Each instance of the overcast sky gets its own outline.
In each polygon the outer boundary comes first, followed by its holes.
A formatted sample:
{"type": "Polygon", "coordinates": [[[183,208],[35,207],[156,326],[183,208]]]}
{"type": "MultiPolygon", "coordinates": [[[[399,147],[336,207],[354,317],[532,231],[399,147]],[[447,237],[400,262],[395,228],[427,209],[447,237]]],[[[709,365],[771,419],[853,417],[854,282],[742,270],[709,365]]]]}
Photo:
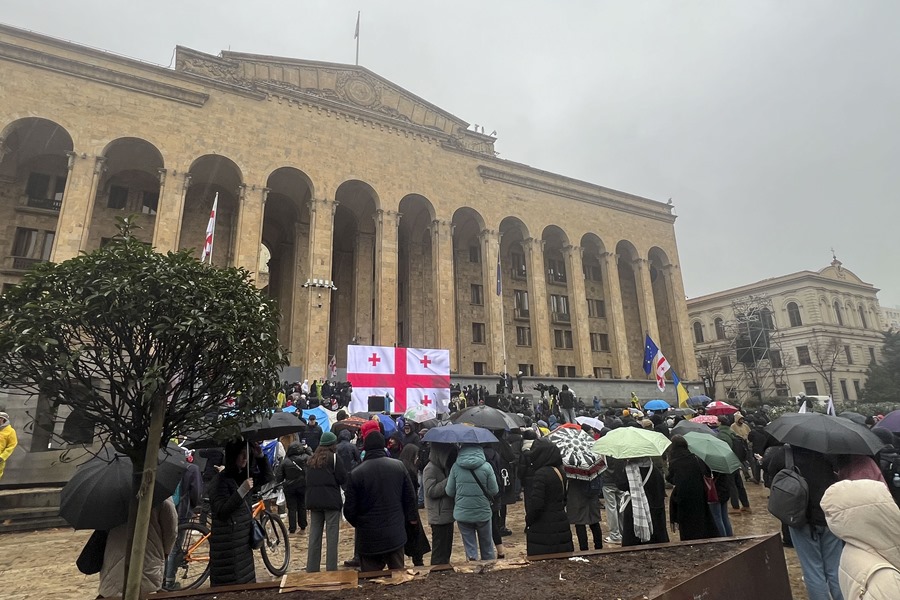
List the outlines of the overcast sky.
{"type": "Polygon", "coordinates": [[[827,266],[833,246],[844,266],[880,289],[882,305],[900,305],[900,269],[897,262],[900,221],[900,47],[900,2],[889,0],[544,1],[508,0],[439,2],[418,0],[319,1],[155,0],[151,2],[96,0],[1,0],[0,22],[168,66],[176,44],[215,54],[222,49],[353,64],[356,11],[362,9],[360,64],[465,120],[498,131],[501,157],[665,202],[671,196],[679,218],[676,224],[686,294],[696,296],[786,273],[827,266]]]}

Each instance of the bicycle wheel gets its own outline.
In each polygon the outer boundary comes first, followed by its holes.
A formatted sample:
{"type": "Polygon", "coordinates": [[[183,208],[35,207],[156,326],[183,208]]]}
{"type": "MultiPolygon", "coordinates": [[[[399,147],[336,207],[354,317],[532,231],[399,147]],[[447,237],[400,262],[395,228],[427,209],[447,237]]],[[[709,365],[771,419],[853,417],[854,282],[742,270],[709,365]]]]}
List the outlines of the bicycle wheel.
{"type": "Polygon", "coordinates": [[[276,576],[284,575],[287,571],[290,560],[290,546],[287,529],[280,518],[272,513],[264,511],[259,518],[267,539],[261,549],[263,561],[270,572],[276,576]]]}
{"type": "Polygon", "coordinates": [[[210,564],[209,529],[196,523],[186,523],[179,526],[179,537],[180,543],[175,551],[180,552],[181,558],[176,571],[175,582],[180,584],[180,589],[193,589],[198,588],[208,579],[210,572],[210,564]]]}

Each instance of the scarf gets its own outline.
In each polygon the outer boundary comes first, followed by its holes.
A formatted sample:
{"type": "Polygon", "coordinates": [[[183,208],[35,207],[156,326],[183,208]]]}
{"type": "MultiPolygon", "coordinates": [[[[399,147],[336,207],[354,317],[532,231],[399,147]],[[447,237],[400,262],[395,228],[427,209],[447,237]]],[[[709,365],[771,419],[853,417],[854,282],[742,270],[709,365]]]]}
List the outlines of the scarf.
{"type": "Polygon", "coordinates": [[[634,529],[634,533],[642,543],[649,541],[653,533],[653,527],[648,500],[644,488],[653,470],[652,462],[647,458],[626,461],[625,468],[630,490],[630,500],[632,505],[634,529]],[[641,479],[640,467],[649,467],[646,478],[641,479]]]}

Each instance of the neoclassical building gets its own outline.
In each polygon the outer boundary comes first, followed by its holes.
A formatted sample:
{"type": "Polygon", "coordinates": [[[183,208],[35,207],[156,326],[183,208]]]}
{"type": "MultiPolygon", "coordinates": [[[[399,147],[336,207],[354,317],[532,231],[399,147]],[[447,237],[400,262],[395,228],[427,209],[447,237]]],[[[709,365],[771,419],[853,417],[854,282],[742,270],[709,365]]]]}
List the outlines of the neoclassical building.
{"type": "Polygon", "coordinates": [[[866,383],[866,373],[869,363],[880,359],[883,342],[881,316],[876,287],[863,281],[835,258],[830,265],[817,271],[800,271],[687,300],[700,376],[707,380],[712,395],[745,401],[759,395],[765,400],[775,397],[832,395],[836,401],[857,401],[866,383]]]}
{"type": "Polygon", "coordinates": [[[538,376],[642,378],[643,334],[650,333],[685,380],[697,375],[674,230],[673,206],[497,158],[494,136],[477,131],[465,121],[361,67],[225,51],[216,56],[180,47],[170,69],[5,26],[0,27],[0,187],[0,284],[13,286],[36,261],[61,261],[97,248],[116,233],[115,217],[137,214],[142,238],[160,251],[194,248],[199,256],[214,195],[219,198],[213,263],[248,268],[282,310],[281,339],[306,377],[323,377],[331,355],[344,367],[348,343],[450,348],[453,371],[471,375],[521,370],[538,376]],[[495,294],[498,259],[502,276],[502,295],[495,294]]]}

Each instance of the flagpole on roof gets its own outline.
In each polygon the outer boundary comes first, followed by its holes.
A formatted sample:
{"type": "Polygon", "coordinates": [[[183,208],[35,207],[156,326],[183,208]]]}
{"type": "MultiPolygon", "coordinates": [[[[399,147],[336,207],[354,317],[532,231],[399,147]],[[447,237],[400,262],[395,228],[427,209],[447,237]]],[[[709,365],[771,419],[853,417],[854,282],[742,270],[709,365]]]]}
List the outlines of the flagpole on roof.
{"type": "Polygon", "coordinates": [[[500,298],[500,315],[503,355],[503,363],[504,373],[508,373],[506,338],[506,334],[504,308],[502,293],[502,280],[501,257],[501,245],[498,240],[498,250],[496,270],[496,293],[500,298]]]}
{"type": "Polygon", "coordinates": [[[356,41],[356,61],[355,63],[357,67],[359,64],[359,45],[360,23],[361,11],[358,11],[358,15],[355,32],[354,38],[356,41]]]}

